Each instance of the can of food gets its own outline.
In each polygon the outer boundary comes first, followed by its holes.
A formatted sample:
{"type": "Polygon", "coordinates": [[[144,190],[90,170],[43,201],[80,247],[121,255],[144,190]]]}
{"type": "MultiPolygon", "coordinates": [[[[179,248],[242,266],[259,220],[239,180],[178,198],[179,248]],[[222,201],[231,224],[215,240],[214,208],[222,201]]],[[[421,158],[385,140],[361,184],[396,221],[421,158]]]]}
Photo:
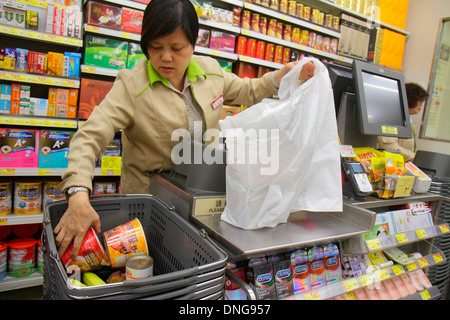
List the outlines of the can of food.
{"type": "Polygon", "coordinates": [[[273,62],[274,58],[274,52],[275,48],[274,45],[269,43],[269,44],[266,45],[264,60],[268,61],[273,62]]]}
{"type": "Polygon", "coordinates": [[[296,16],[299,18],[303,19],[304,17],[304,5],[300,3],[298,3],[297,6],[297,12],[296,16]]]}
{"type": "Polygon", "coordinates": [[[15,181],[14,204],[14,213],[20,215],[32,215],[40,213],[42,208],[42,182],[38,181],[25,181],[27,182],[15,181]]]}
{"type": "Polygon", "coordinates": [[[297,2],[292,0],[288,2],[288,14],[294,16],[296,16],[297,10],[297,2]]]}
{"type": "Polygon", "coordinates": [[[64,194],[57,189],[57,185],[58,186],[60,182],[58,181],[44,181],[43,188],[43,206],[50,202],[58,200],[64,200],[65,198],[64,194]]]}
{"type": "Polygon", "coordinates": [[[7,215],[11,213],[12,211],[12,181],[8,180],[9,181],[0,181],[0,216],[7,215]]]}
{"type": "Polygon", "coordinates": [[[270,19],[269,22],[267,30],[267,35],[274,37],[276,36],[277,22],[277,20],[275,19],[270,19]]]}
{"type": "Polygon", "coordinates": [[[245,55],[249,57],[255,57],[256,53],[256,40],[254,39],[248,39],[246,43],[246,46],[245,55]]]}
{"type": "Polygon", "coordinates": [[[301,30],[298,28],[296,27],[292,29],[292,36],[291,41],[295,43],[300,43],[301,30]]]}
{"type": "Polygon", "coordinates": [[[8,247],[8,243],[4,242],[5,241],[0,241],[0,280],[4,279],[6,277],[7,273],[7,262],[8,258],[7,253],[8,247]]]}
{"type": "Polygon", "coordinates": [[[140,254],[143,255],[148,255],[148,251],[147,242],[142,225],[138,219],[133,219],[133,220],[112,229],[104,233],[104,238],[106,245],[107,251],[112,268],[120,268],[125,267],[126,259],[132,256],[140,254]]]}
{"type": "Polygon", "coordinates": [[[259,59],[264,59],[265,51],[265,42],[259,41],[258,41],[256,45],[256,53],[255,57],[259,59]]]}
{"type": "Polygon", "coordinates": [[[15,239],[9,242],[9,251],[8,266],[9,276],[14,277],[25,277],[30,275],[34,272],[35,268],[36,248],[36,240],[32,238],[18,238],[20,239],[15,239]]]}
{"type": "Polygon", "coordinates": [[[283,51],[282,60],[282,64],[286,64],[290,62],[290,53],[292,51],[288,48],[284,48],[283,51]]]}
{"type": "Polygon", "coordinates": [[[283,47],[279,45],[278,44],[275,48],[274,57],[274,62],[276,63],[280,63],[281,65],[282,61],[283,47]]]}
{"type": "Polygon", "coordinates": [[[279,1],[281,0],[270,0],[270,6],[269,6],[270,8],[275,10],[279,10],[279,1]]]}
{"type": "Polygon", "coordinates": [[[332,28],[336,30],[337,31],[341,30],[340,29],[340,18],[336,16],[333,16],[332,21],[332,28]]]}
{"type": "Polygon", "coordinates": [[[320,10],[316,9],[312,9],[311,18],[311,22],[318,24],[319,20],[319,18],[320,10]]]}
{"type": "Polygon", "coordinates": [[[276,27],[276,32],[275,37],[279,39],[282,39],[283,35],[283,31],[284,25],[283,23],[278,21],[276,27]]]}
{"type": "Polygon", "coordinates": [[[267,26],[268,22],[267,17],[260,17],[260,19],[259,32],[263,34],[267,34],[267,26]]]}
{"type": "Polygon", "coordinates": [[[109,266],[110,262],[102,244],[99,240],[95,231],[91,226],[84,236],[79,252],[73,261],[71,258],[73,250],[73,241],[69,246],[61,258],[62,263],[66,268],[68,273],[72,273],[74,267],[78,267],[82,271],[88,271],[98,269],[104,266],[109,266]]]}
{"type": "Polygon", "coordinates": [[[270,1],[271,0],[260,0],[260,4],[266,7],[269,7],[270,1]]]}
{"type": "Polygon", "coordinates": [[[333,28],[333,16],[331,14],[327,14],[325,15],[324,26],[331,29],[333,28]]]}
{"type": "Polygon", "coordinates": [[[316,38],[317,34],[313,32],[311,32],[309,33],[308,44],[306,44],[310,47],[314,47],[315,46],[316,38]]]}
{"type": "Polygon", "coordinates": [[[323,44],[323,36],[319,34],[317,34],[315,44],[315,48],[319,50],[322,50],[323,44]]]}
{"type": "Polygon", "coordinates": [[[301,31],[300,44],[304,45],[308,45],[309,35],[309,31],[305,30],[303,30],[301,31]]]}
{"type": "Polygon", "coordinates": [[[311,20],[311,7],[305,6],[303,8],[303,19],[309,21],[311,20]]]}
{"type": "Polygon", "coordinates": [[[115,182],[95,182],[93,185],[93,195],[108,194],[115,194],[117,190],[117,183],[115,182]]]}
{"type": "Polygon", "coordinates": [[[292,36],[292,26],[290,25],[286,25],[284,26],[283,35],[283,40],[291,42],[292,36]]]}
{"type": "Polygon", "coordinates": [[[288,13],[288,0],[280,0],[279,3],[279,11],[283,13],[288,13]]]}
{"type": "Polygon", "coordinates": [[[330,52],[335,53],[337,53],[338,46],[339,42],[338,44],[338,39],[332,39],[330,42],[330,52]]]}
{"type": "Polygon", "coordinates": [[[247,10],[243,10],[241,16],[241,26],[243,29],[250,30],[251,14],[251,12],[247,10]]]}
{"type": "Polygon", "coordinates": [[[246,43],[247,39],[245,37],[241,36],[239,36],[237,40],[236,50],[236,54],[240,55],[244,55],[245,53],[246,43]]]}
{"type": "Polygon", "coordinates": [[[251,21],[250,30],[256,32],[260,32],[260,15],[256,13],[253,13],[251,16],[251,21]]]}
{"type": "Polygon", "coordinates": [[[322,50],[328,52],[330,51],[330,47],[331,39],[330,37],[324,37],[323,39],[323,43],[322,50]]]}
{"type": "Polygon", "coordinates": [[[147,255],[135,255],[128,258],[126,262],[126,280],[134,280],[146,278],[153,276],[153,258],[147,255]]]}

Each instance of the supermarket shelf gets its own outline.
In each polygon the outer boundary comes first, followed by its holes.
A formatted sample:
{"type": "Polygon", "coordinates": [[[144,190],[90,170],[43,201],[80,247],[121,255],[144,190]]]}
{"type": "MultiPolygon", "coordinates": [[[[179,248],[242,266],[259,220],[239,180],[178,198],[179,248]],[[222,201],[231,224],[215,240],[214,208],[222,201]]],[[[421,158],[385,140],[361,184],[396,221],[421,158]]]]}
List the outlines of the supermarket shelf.
{"type": "Polygon", "coordinates": [[[0,80],[36,84],[51,86],[55,86],[71,88],[80,88],[80,79],[64,78],[55,76],[51,76],[44,74],[37,74],[22,72],[15,71],[11,70],[1,69],[0,72],[0,80]]]}
{"type": "Polygon", "coordinates": [[[0,292],[19,289],[42,285],[43,283],[43,276],[36,272],[31,275],[26,277],[20,278],[16,278],[8,276],[2,280],[0,280],[0,292]]]}
{"type": "MultiPolygon", "coordinates": [[[[52,176],[61,176],[67,168],[0,168],[0,177],[29,176],[39,177],[52,176]]],[[[102,174],[102,170],[99,166],[94,169],[94,176],[120,176],[117,174],[102,174]]]]}
{"type": "MultiPolygon", "coordinates": [[[[105,0],[105,2],[108,2],[115,5],[120,5],[140,10],[145,10],[147,4],[129,0],[105,0]]],[[[85,0],[84,2],[86,2],[85,0]]]]}
{"type": "Polygon", "coordinates": [[[5,114],[0,116],[0,125],[17,125],[22,126],[45,127],[51,128],[72,129],[78,129],[78,121],[74,119],[59,118],[51,117],[25,116],[27,115],[11,115],[5,114]]]}
{"type": "Polygon", "coordinates": [[[0,216],[0,226],[13,225],[31,224],[38,223],[42,223],[43,221],[43,213],[41,212],[42,213],[31,215],[17,215],[13,213],[4,216],[0,216]]]}
{"type": "Polygon", "coordinates": [[[86,73],[101,75],[107,76],[111,76],[116,77],[118,73],[121,70],[116,69],[112,69],[99,67],[85,65],[81,65],[81,72],[86,73]]]}
{"type": "Polygon", "coordinates": [[[111,36],[124,39],[133,40],[139,42],[141,38],[141,34],[134,33],[128,32],[97,26],[86,24],[84,24],[84,30],[87,32],[94,33],[102,35],[111,36]]]}
{"type": "Polygon", "coordinates": [[[79,38],[68,37],[51,34],[46,33],[33,30],[26,29],[4,25],[0,25],[0,34],[3,34],[38,41],[52,43],[68,46],[79,47],[83,47],[83,40],[79,38]]]}
{"type": "Polygon", "coordinates": [[[250,57],[243,55],[238,55],[238,59],[241,61],[245,62],[259,65],[275,69],[279,69],[284,66],[281,64],[264,60],[250,57]]]}
{"type": "Polygon", "coordinates": [[[440,291],[439,291],[438,287],[434,286],[431,287],[420,292],[418,292],[414,294],[401,299],[399,300],[437,300],[441,295],[440,291]]]}
{"type": "Polygon", "coordinates": [[[228,59],[230,60],[237,61],[238,59],[238,55],[234,53],[225,52],[225,51],[216,50],[199,46],[195,46],[195,52],[209,55],[220,58],[228,59]]]}
{"type": "Polygon", "coordinates": [[[199,19],[199,24],[202,26],[204,26],[212,28],[219,29],[230,32],[235,33],[239,33],[241,32],[241,28],[234,26],[228,25],[223,23],[215,22],[213,21],[200,18],[199,19]]]}

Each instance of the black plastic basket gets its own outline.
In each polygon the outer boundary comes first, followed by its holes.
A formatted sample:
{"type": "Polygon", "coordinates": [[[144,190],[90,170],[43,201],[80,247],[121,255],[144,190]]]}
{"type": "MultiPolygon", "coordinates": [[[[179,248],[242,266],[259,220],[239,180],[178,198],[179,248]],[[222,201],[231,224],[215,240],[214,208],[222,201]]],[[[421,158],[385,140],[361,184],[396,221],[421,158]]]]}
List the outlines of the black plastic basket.
{"type": "MultiPolygon", "coordinates": [[[[211,241],[204,230],[197,229],[158,199],[151,195],[115,195],[117,196],[91,198],[91,204],[100,217],[102,233],[136,218],[140,220],[146,236],[150,255],[154,261],[153,269],[154,275],[149,278],[88,287],[74,287],[68,280],[68,275],[58,255],[54,237],[53,230],[67,209],[67,201],[57,201],[48,203],[44,210],[44,226],[42,242],[44,260],[43,285],[45,299],[211,299],[223,297],[227,254],[211,241]]],[[[70,278],[78,276],[72,274],[70,278]]]]}

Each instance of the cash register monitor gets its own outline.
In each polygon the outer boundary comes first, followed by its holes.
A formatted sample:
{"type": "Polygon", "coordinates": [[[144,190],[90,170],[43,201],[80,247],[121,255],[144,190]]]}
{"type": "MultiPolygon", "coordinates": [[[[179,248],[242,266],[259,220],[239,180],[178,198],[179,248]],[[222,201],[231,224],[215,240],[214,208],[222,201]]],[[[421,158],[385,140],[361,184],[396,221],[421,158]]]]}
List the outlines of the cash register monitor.
{"type": "Polygon", "coordinates": [[[357,111],[359,118],[359,126],[362,134],[369,135],[398,137],[399,138],[412,138],[412,133],[408,109],[405,85],[403,75],[399,72],[387,69],[370,63],[355,60],[352,67],[355,88],[357,111]]]}

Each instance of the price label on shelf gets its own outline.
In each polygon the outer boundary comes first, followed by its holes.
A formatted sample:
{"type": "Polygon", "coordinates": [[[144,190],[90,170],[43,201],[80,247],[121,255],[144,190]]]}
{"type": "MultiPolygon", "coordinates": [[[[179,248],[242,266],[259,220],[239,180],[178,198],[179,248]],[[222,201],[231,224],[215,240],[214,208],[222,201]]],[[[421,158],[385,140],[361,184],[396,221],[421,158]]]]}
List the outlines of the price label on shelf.
{"type": "Polygon", "coordinates": [[[425,290],[420,293],[420,298],[421,296],[422,300],[429,300],[431,297],[430,292],[429,294],[428,290],[425,290]]]}
{"type": "Polygon", "coordinates": [[[397,265],[392,266],[392,269],[395,275],[397,276],[402,274],[405,273],[404,267],[401,265],[395,264],[397,265]]]}
{"type": "Polygon", "coordinates": [[[349,292],[358,289],[359,287],[358,281],[354,278],[353,278],[343,281],[344,286],[347,292],[349,292]]]}
{"type": "Polygon", "coordinates": [[[306,300],[321,300],[319,293],[317,290],[315,290],[304,294],[305,301],[306,300]]]}
{"type": "Polygon", "coordinates": [[[366,243],[369,249],[370,250],[374,250],[381,249],[382,247],[381,243],[379,239],[374,239],[370,240],[367,240],[366,243]]]}
{"type": "Polygon", "coordinates": [[[444,260],[441,254],[442,253],[436,253],[438,254],[433,254],[433,258],[436,263],[442,262],[444,260]]]}
{"type": "Polygon", "coordinates": [[[399,233],[401,234],[396,234],[396,236],[398,243],[400,243],[407,242],[408,240],[408,239],[405,233],[399,233]]]}
{"type": "Polygon", "coordinates": [[[406,265],[406,266],[408,270],[408,271],[412,271],[417,269],[417,266],[415,262],[413,262],[406,265]]]}
{"type": "Polygon", "coordinates": [[[121,173],[121,157],[113,156],[102,156],[101,161],[101,174],[104,175],[120,175],[121,173]]]}
{"type": "Polygon", "coordinates": [[[0,169],[0,174],[3,175],[15,175],[15,169],[13,168],[3,168],[5,169],[0,169]]]}
{"type": "Polygon", "coordinates": [[[423,229],[418,229],[420,230],[416,230],[416,233],[419,238],[423,238],[427,237],[427,234],[425,230],[423,229]]]}
{"type": "Polygon", "coordinates": [[[423,268],[429,265],[429,264],[426,258],[424,257],[421,258],[417,260],[417,261],[420,267],[423,268]]]}
{"type": "Polygon", "coordinates": [[[0,218],[0,226],[3,225],[7,225],[8,223],[8,219],[6,218],[0,218]]]}
{"type": "Polygon", "coordinates": [[[439,228],[440,229],[442,233],[446,233],[450,231],[448,226],[446,225],[440,225],[439,228]]]}

